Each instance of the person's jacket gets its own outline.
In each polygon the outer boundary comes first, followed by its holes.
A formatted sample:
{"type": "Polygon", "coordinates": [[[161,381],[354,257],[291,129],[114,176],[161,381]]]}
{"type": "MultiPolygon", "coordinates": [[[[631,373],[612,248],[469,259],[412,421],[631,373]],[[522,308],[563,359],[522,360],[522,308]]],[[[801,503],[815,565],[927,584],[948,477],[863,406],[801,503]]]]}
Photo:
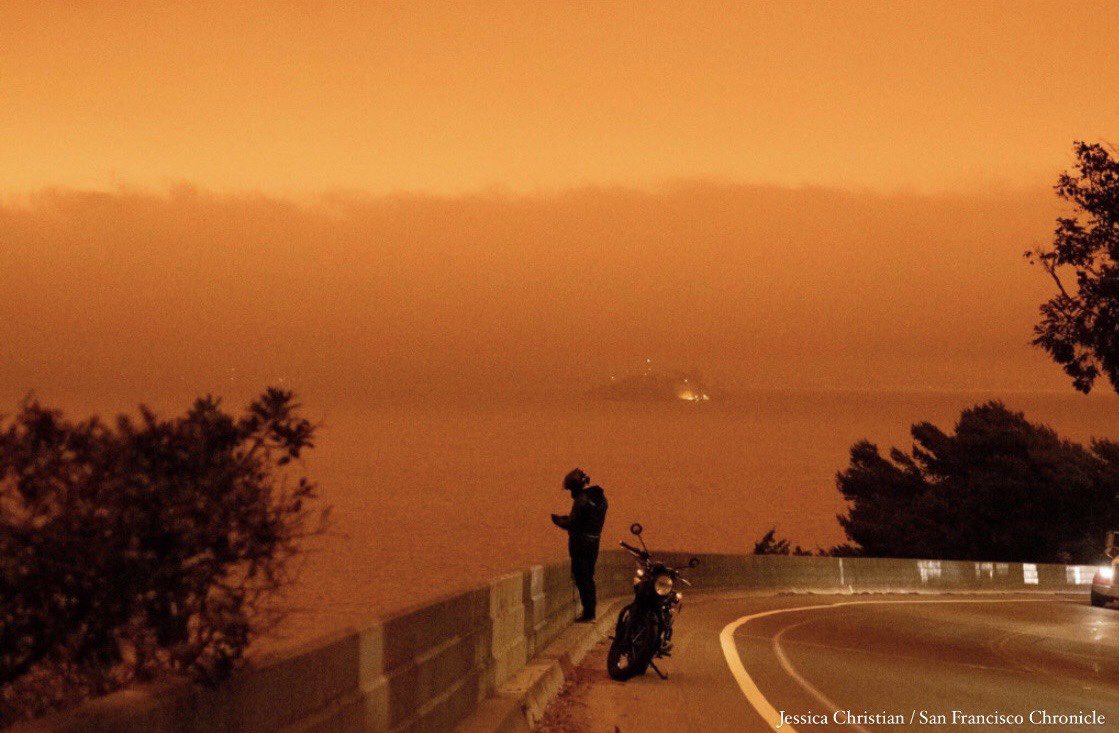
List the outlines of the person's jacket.
{"type": "Polygon", "coordinates": [[[603,489],[598,486],[590,486],[577,494],[574,499],[571,514],[562,516],[553,514],[553,521],[560,527],[568,531],[571,535],[590,538],[598,538],[604,525],[608,504],[603,489]]]}

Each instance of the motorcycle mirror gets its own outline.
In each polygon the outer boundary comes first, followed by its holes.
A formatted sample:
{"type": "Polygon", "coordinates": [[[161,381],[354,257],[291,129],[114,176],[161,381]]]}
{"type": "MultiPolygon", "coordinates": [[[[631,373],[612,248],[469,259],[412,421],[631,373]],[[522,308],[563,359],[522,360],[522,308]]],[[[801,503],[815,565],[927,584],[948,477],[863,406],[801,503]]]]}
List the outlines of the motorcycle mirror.
{"type": "Polygon", "coordinates": [[[696,557],[692,557],[688,562],[688,568],[694,568],[700,564],[700,560],[696,557]]]}
{"type": "Polygon", "coordinates": [[[630,532],[635,535],[640,536],[643,531],[643,526],[639,523],[633,523],[630,527],[630,532]]]}

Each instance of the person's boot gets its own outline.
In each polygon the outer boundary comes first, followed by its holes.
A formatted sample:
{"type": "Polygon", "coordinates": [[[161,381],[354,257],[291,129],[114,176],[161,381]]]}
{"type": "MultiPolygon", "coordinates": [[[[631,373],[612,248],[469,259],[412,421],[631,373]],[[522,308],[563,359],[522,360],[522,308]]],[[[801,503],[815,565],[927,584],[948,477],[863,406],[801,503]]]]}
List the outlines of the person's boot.
{"type": "Polygon", "coordinates": [[[585,611],[575,620],[575,623],[593,623],[596,618],[593,612],[587,613],[589,612],[585,611]]]}

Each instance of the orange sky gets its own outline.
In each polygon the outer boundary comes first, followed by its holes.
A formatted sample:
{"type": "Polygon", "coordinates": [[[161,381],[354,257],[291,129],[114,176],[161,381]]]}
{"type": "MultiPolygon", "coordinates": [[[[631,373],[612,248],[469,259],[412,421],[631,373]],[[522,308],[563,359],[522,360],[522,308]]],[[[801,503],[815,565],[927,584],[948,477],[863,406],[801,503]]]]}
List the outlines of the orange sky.
{"type": "Polygon", "coordinates": [[[66,2],[9,0],[0,9],[0,190],[21,191],[56,185],[112,189],[121,183],[148,187],[181,180],[218,190],[312,193],[335,188],[452,193],[497,187],[514,191],[588,184],[652,185],[679,178],[927,191],[1004,182],[1016,187],[1047,184],[1068,161],[1071,140],[1113,137],[1119,121],[1119,57],[1115,55],[1113,3],[856,3],[702,3],[688,2],[404,3],[66,2]]]}
{"type": "Polygon", "coordinates": [[[1119,60],[1108,24],[1114,5],[1052,3],[464,3],[302,4],[34,2],[0,4],[0,404],[10,404],[32,388],[49,398],[117,394],[124,404],[165,393],[252,391],[279,378],[326,399],[494,384],[530,390],[583,388],[652,357],[667,368],[697,368],[725,386],[941,389],[1069,389],[1061,373],[1027,342],[1048,283],[1020,254],[1050,238],[1057,204],[1050,188],[1077,139],[1106,140],[1119,128],[1119,60]]]}

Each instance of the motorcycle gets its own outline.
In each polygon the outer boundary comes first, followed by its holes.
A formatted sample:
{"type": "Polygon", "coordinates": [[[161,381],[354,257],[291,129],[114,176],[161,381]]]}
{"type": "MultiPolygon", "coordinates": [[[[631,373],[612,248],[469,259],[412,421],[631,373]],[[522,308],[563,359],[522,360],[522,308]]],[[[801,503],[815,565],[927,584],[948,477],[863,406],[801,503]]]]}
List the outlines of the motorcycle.
{"type": "MultiPolygon", "coordinates": [[[[667,679],[667,675],[658,668],[654,660],[671,655],[672,645],[673,619],[681,608],[682,594],[677,588],[678,584],[691,585],[681,574],[680,569],[670,567],[653,559],[641,536],[643,528],[636,522],[629,529],[641,541],[641,549],[621,541],[621,546],[636,558],[637,565],[633,579],[634,600],[619,612],[614,635],[607,656],[607,673],[613,680],[623,681],[643,675],[651,665],[661,679],[667,679]]],[[[687,568],[695,568],[699,563],[699,559],[692,557],[687,568]]]]}

